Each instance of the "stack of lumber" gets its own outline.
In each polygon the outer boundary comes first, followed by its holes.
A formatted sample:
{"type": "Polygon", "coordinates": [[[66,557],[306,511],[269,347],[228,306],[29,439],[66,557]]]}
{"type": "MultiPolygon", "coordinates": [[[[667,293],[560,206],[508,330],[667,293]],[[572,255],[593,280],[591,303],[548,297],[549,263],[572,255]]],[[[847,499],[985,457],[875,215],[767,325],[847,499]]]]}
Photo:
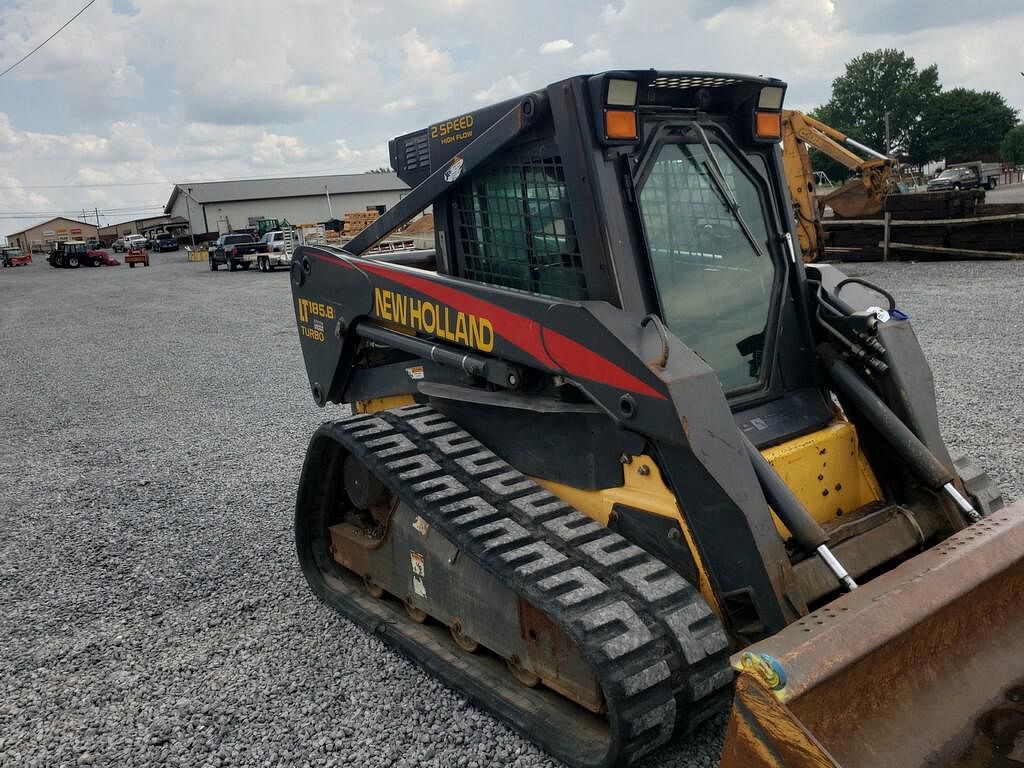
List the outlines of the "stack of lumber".
{"type": "Polygon", "coordinates": [[[883,211],[890,213],[892,219],[904,220],[949,219],[976,216],[978,205],[984,201],[985,191],[977,188],[976,190],[962,190],[888,195],[883,204],[883,211]]]}
{"type": "Polygon", "coordinates": [[[347,212],[343,214],[343,225],[342,236],[353,236],[362,231],[376,220],[380,214],[375,210],[373,211],[361,211],[347,212]]]}
{"type": "Polygon", "coordinates": [[[402,231],[409,234],[427,233],[432,234],[434,230],[434,221],[432,213],[426,213],[408,224],[408,226],[402,231]]]}
{"type": "MultiPolygon", "coordinates": [[[[984,204],[984,191],[971,190],[889,196],[886,200],[884,208],[890,219],[888,233],[890,259],[1024,259],[1024,204],[984,204]]],[[[885,222],[877,219],[849,220],[827,219],[822,222],[826,233],[826,252],[829,258],[853,261],[875,261],[884,259],[885,222]]]]}

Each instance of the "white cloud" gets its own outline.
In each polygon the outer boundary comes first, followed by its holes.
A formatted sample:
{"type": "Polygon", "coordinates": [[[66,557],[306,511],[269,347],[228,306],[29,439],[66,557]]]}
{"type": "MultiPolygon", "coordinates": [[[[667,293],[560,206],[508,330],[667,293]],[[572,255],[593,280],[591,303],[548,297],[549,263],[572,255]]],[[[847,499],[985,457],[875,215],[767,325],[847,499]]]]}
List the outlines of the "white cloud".
{"type": "Polygon", "coordinates": [[[360,151],[351,149],[345,139],[339,139],[335,141],[335,155],[336,159],[344,161],[355,159],[360,157],[362,153],[360,151]]]}
{"type": "Polygon", "coordinates": [[[541,45],[539,49],[540,53],[545,55],[554,54],[567,51],[573,48],[574,46],[573,42],[563,38],[546,42],[541,45]]]}
{"type": "Polygon", "coordinates": [[[381,107],[381,112],[388,114],[393,114],[408,110],[412,108],[416,105],[416,100],[411,97],[405,97],[385,103],[381,107]]]}
{"type": "Polygon", "coordinates": [[[412,28],[399,38],[399,43],[405,56],[405,67],[406,73],[414,75],[419,79],[425,79],[449,74],[452,68],[452,62],[450,56],[444,51],[437,47],[432,46],[421,38],[416,28],[412,28]]]}
{"type": "Polygon", "coordinates": [[[297,137],[267,133],[254,143],[252,147],[252,162],[257,169],[269,167],[276,169],[296,163],[303,163],[313,159],[327,159],[329,153],[322,149],[310,147],[297,137]]]}
{"type": "MultiPolygon", "coordinates": [[[[448,0],[428,5],[416,0],[368,3],[363,0],[289,0],[286,18],[278,0],[146,0],[130,15],[115,13],[109,0],[102,0],[7,77],[0,110],[0,207],[10,211],[120,207],[166,202],[170,180],[362,170],[388,164],[387,139],[477,106],[518,95],[573,74],[619,66],[689,68],[777,75],[790,83],[787,102],[798,108],[811,108],[828,98],[831,81],[853,55],[880,47],[901,47],[923,66],[936,61],[944,85],[1001,91],[1013,107],[1024,108],[1024,80],[1015,46],[997,44],[1024,37],[1024,7],[1016,0],[993,0],[977,8],[952,0],[909,0],[898,8],[880,0],[855,4],[824,0],[610,0],[587,4],[528,0],[501,4],[448,0]],[[125,183],[133,186],[35,189],[31,187],[125,183]],[[525,18],[544,18],[543,25],[523,26],[525,18]],[[892,14],[892,24],[875,23],[892,14]]],[[[0,0],[0,67],[13,62],[68,16],[69,0],[0,0]]]]}
{"type": "Polygon", "coordinates": [[[580,55],[579,60],[580,64],[586,67],[592,67],[606,65],[611,61],[611,54],[606,48],[595,48],[587,51],[580,55]]]}
{"type": "Polygon", "coordinates": [[[479,102],[489,102],[498,101],[516,96],[522,94],[526,89],[517,78],[507,74],[506,76],[493,83],[487,88],[477,91],[474,95],[474,99],[479,102]]]}

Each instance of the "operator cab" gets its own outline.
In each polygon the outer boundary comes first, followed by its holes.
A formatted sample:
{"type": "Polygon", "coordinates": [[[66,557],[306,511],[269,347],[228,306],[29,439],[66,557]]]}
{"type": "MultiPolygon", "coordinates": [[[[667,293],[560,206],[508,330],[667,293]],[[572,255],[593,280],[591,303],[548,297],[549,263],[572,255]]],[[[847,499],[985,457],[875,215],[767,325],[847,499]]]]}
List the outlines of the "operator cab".
{"type": "MultiPolygon", "coordinates": [[[[466,178],[452,178],[451,190],[435,204],[439,271],[464,279],[575,301],[603,301],[641,315],[657,314],[672,332],[715,370],[741,428],[757,446],[767,445],[819,429],[830,421],[833,410],[816,383],[802,264],[798,265],[789,235],[788,200],[778,148],[785,83],[774,79],[647,70],[612,72],[569,79],[546,88],[552,115],[466,178]]],[[[441,122],[391,141],[392,165],[410,186],[416,186],[489,128],[521,99],[514,99],[441,122]]]]}

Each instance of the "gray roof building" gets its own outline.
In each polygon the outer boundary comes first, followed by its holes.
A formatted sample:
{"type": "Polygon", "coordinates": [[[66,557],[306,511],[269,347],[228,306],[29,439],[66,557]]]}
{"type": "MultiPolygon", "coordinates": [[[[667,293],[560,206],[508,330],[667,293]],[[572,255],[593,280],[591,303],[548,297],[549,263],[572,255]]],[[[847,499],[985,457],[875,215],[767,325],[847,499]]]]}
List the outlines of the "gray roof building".
{"type": "Polygon", "coordinates": [[[183,182],[175,185],[164,209],[167,215],[180,217],[189,222],[191,231],[198,236],[210,236],[249,226],[259,219],[285,220],[294,225],[323,222],[340,217],[346,212],[374,210],[382,213],[393,206],[410,190],[394,173],[362,173],[273,179],[251,179],[227,181],[183,182]]]}
{"type": "Polygon", "coordinates": [[[165,207],[165,213],[170,213],[179,195],[186,191],[196,204],[260,200],[277,198],[336,195],[393,191],[408,191],[409,187],[393,173],[362,173],[360,174],[332,175],[288,178],[201,182],[191,182],[176,184],[165,207]]]}

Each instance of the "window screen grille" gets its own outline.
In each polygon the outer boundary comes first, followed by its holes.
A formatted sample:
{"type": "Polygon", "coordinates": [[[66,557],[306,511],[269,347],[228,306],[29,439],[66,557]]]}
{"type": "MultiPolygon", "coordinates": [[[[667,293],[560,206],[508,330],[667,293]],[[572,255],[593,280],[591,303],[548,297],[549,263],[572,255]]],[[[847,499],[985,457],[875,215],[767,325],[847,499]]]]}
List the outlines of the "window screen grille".
{"type": "Polygon", "coordinates": [[[460,251],[460,276],[470,280],[568,299],[587,299],[582,261],[566,190],[563,166],[559,157],[530,157],[521,154],[483,169],[464,182],[456,194],[456,222],[460,251]]]}

